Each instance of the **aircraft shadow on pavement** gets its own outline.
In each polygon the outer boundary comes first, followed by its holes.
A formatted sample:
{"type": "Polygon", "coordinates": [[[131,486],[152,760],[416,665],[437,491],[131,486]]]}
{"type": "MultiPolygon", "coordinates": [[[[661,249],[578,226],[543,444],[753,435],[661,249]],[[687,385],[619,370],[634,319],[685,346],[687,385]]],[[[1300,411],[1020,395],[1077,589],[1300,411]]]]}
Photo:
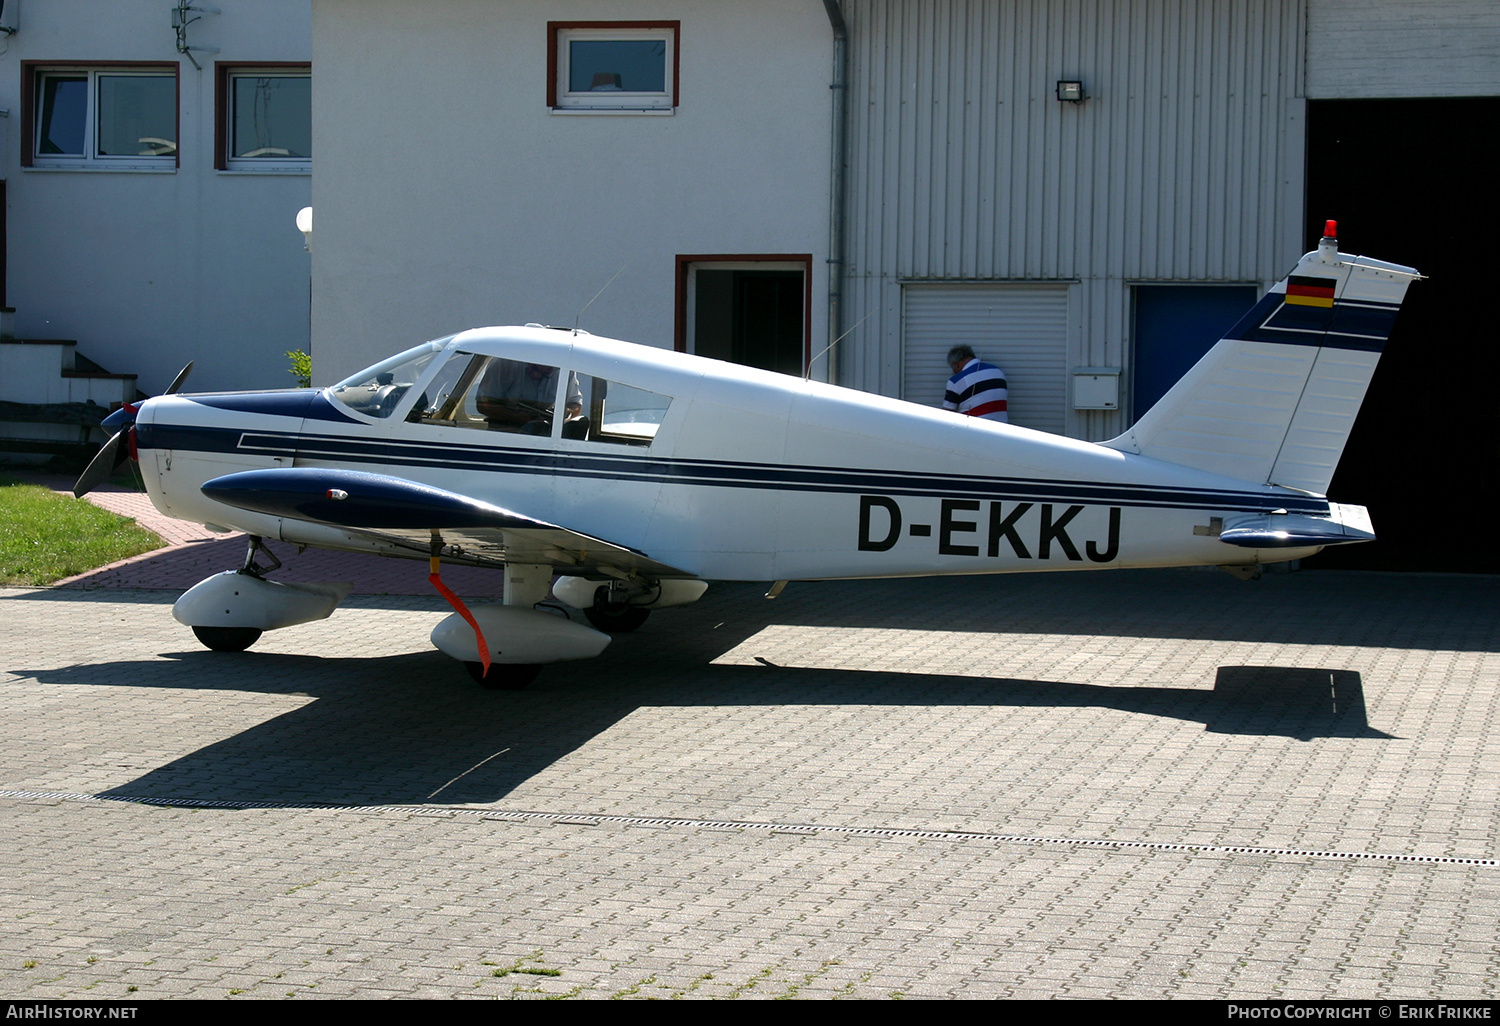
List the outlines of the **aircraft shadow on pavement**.
{"type": "Polygon", "coordinates": [[[1379,574],[1320,571],[1267,574],[1263,579],[1246,583],[1219,571],[1199,568],[856,581],[794,583],[773,603],[759,599],[753,587],[715,585],[699,606],[717,596],[723,610],[744,616],[743,606],[758,602],[765,616],[780,624],[995,633],[1001,645],[1008,634],[1054,634],[1492,652],[1500,643],[1500,575],[1379,574]],[[747,588],[732,608],[728,601],[735,588],[747,588]]]}
{"type": "MultiPolygon", "coordinates": [[[[722,622],[750,633],[767,625],[993,633],[1002,643],[1009,634],[1054,634],[1467,651],[1493,651],[1500,647],[1500,575],[1399,575],[1322,571],[1270,575],[1258,582],[1243,582],[1210,570],[1118,570],[1086,575],[1068,573],[794,583],[773,603],[759,597],[765,585],[715,583],[695,605],[656,613],[653,628],[678,633],[705,622],[722,622]]],[[[174,602],[177,592],[60,589],[17,596],[26,601],[101,601],[159,605],[174,602]]],[[[499,579],[493,571],[454,568],[475,576],[459,594],[481,603],[499,579]]],[[[423,593],[433,610],[448,610],[439,597],[423,593]]],[[[370,600],[358,593],[343,604],[350,609],[370,600]]]]}
{"type": "MultiPolygon", "coordinates": [[[[308,703],[173,761],[107,793],[120,797],[301,804],[495,803],[643,707],[813,706],[847,705],[1106,708],[1204,724],[1205,733],[1295,738],[1390,738],[1367,723],[1361,675],[1347,668],[1219,666],[1212,689],[1190,682],[1115,686],[928,672],[922,666],[863,669],[772,665],[797,662],[797,653],[753,640],[768,627],[816,627],[981,633],[993,647],[987,665],[1003,667],[1007,633],[1189,637],[1208,602],[1231,602],[1233,615],[1214,612],[1215,628],[1196,635],[1214,641],[1230,623],[1235,640],[1277,640],[1322,644],[1377,644],[1351,636],[1350,626],[1311,615],[1352,590],[1347,575],[1294,575],[1265,591],[1215,574],[1122,573],[1088,576],[1105,588],[1049,587],[1043,578],[946,582],[942,588],[896,581],[797,585],[771,603],[749,586],[718,587],[693,607],[659,613],[639,633],[618,637],[600,658],[546,667],[538,683],[523,692],[489,692],[476,687],[451,659],[433,650],[385,657],[290,655],[264,651],[225,655],[188,647],[160,658],[17,672],[47,683],[306,695],[308,703]]],[[[1434,644],[1438,630],[1449,649],[1480,642],[1444,619],[1433,625],[1414,617],[1410,643],[1434,644]]],[[[1467,590],[1489,594],[1494,585],[1481,580],[1467,590]]],[[[161,592],[136,599],[164,605],[161,592]]],[[[131,595],[94,593],[103,602],[131,595]]],[[[169,616],[163,607],[140,615],[169,616]]]]}
{"type": "Polygon", "coordinates": [[[447,657],[435,652],[371,659],[188,652],[168,657],[177,665],[164,675],[162,661],[84,666],[34,674],[44,684],[110,683],[309,695],[306,704],[189,754],[105,793],[115,798],[334,805],[493,803],[644,707],[704,708],[797,705],[815,718],[819,706],[857,705],[1107,708],[1203,724],[1207,733],[1296,737],[1389,738],[1367,724],[1360,675],[1346,670],[1230,666],[1220,668],[1214,688],[1100,686],[1080,683],[754,665],[644,665],[637,659],[604,659],[554,667],[528,692],[491,692],[474,687],[447,657]]]}

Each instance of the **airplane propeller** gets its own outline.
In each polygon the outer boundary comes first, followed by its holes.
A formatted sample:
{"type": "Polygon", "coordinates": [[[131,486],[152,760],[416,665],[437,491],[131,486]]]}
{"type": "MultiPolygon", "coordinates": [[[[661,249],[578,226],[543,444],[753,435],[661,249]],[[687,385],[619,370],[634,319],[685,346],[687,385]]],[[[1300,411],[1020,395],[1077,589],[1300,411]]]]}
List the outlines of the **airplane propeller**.
{"type": "MultiPolygon", "coordinates": [[[[118,428],[89,463],[75,483],[72,494],[80,498],[109,478],[128,456],[128,450],[124,443],[129,431],[133,428],[136,404],[128,404],[106,417],[101,426],[109,428],[118,428]]],[[[175,394],[181,388],[193,367],[191,360],[174,378],[163,395],[175,394]]]]}

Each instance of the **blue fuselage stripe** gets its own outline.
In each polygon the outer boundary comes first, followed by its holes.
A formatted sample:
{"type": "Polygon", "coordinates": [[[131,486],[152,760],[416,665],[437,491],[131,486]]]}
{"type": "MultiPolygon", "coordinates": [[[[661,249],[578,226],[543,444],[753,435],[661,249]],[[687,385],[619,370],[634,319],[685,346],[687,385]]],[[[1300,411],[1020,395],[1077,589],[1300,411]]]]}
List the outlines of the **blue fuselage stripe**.
{"type": "Polygon", "coordinates": [[[716,461],[548,452],[517,448],[367,439],[228,428],[191,427],[156,423],[139,433],[139,448],[286,457],[372,465],[556,476],[591,480],[852,494],[873,493],[919,497],[1000,499],[1144,507],[1263,512],[1279,508],[1298,513],[1327,514],[1325,501],[1286,492],[1269,493],[1057,480],[861,470],[716,461]]]}

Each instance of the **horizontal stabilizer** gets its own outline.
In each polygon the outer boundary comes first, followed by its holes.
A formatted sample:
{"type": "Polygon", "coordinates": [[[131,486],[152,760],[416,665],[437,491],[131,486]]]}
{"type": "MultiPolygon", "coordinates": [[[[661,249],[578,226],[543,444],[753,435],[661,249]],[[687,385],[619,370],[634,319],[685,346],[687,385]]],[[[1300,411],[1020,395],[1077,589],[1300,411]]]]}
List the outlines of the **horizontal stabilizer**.
{"type": "Polygon", "coordinates": [[[1339,253],[1334,239],[1325,238],[1318,249],[1303,256],[1292,273],[1272,288],[1171,390],[1124,434],[1103,444],[1120,450],[1249,481],[1325,495],[1409,284],[1421,276],[1412,268],[1339,253]]]}
{"type": "Polygon", "coordinates": [[[1222,542],[1239,547],[1260,549],[1299,548],[1371,541],[1376,540],[1365,507],[1330,504],[1331,516],[1326,518],[1295,514],[1277,513],[1247,517],[1229,522],[1222,528],[1219,538],[1222,542]]]}

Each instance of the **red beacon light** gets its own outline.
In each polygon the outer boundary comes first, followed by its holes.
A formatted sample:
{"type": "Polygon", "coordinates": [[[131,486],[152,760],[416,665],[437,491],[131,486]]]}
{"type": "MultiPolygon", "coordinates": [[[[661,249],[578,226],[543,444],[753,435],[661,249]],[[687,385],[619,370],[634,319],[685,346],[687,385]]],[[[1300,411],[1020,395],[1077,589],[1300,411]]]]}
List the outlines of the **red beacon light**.
{"type": "Polygon", "coordinates": [[[1338,259],[1337,221],[1333,220],[1326,220],[1322,237],[1319,242],[1318,248],[1322,261],[1326,263],[1336,263],[1338,259]]]}

